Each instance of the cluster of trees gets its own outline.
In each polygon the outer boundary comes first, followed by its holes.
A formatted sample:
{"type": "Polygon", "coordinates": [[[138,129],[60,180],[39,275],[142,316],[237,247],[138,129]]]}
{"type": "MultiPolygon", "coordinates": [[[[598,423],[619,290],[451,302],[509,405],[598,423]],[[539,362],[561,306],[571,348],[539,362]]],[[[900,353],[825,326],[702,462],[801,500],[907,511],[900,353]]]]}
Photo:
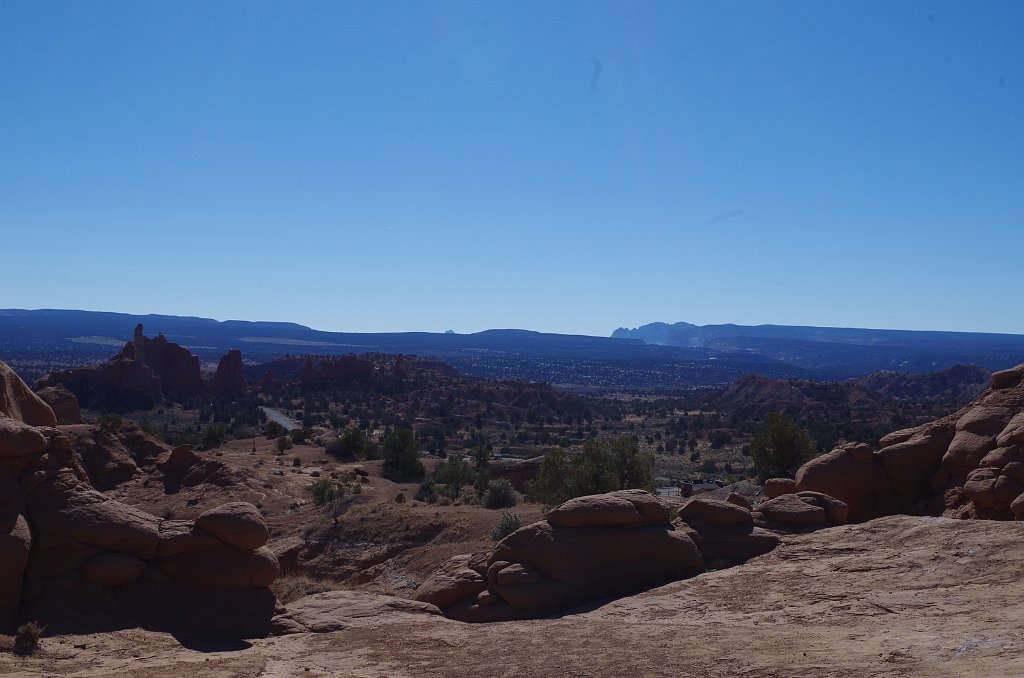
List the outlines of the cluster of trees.
{"type": "Polygon", "coordinates": [[[750,452],[756,473],[761,480],[772,477],[792,477],[798,467],[813,457],[817,449],[815,442],[807,432],[803,430],[793,418],[785,414],[769,413],[763,426],[754,436],[750,444],[750,452]]]}
{"type": "Polygon", "coordinates": [[[654,461],[653,453],[640,451],[636,438],[632,436],[621,436],[613,439],[592,438],[585,443],[578,454],[570,456],[564,448],[554,448],[547,453],[536,478],[526,483],[527,495],[531,501],[551,505],[559,504],[573,497],[607,492],[622,489],[639,488],[653,490],[652,470],[654,461]]]}

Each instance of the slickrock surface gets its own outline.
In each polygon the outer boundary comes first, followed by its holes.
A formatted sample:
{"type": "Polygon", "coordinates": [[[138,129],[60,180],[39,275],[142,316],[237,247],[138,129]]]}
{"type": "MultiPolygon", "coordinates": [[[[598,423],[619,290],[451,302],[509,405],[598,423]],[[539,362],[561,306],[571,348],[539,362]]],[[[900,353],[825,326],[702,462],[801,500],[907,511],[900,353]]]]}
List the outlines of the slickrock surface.
{"type": "MultiPolygon", "coordinates": [[[[141,678],[186,674],[194,677],[327,676],[438,678],[454,675],[551,676],[988,676],[1024,674],[1024,591],[1020,563],[1024,561],[1023,527],[1018,523],[899,516],[782,538],[784,543],[770,553],[733,568],[701,575],[587,611],[551,619],[468,625],[401,605],[368,620],[367,606],[377,608],[379,597],[352,606],[352,620],[340,604],[332,619],[343,630],[326,633],[297,633],[239,644],[182,646],[169,635],[138,630],[45,639],[43,653],[24,661],[0,652],[0,673],[13,675],[126,676],[141,678]]],[[[320,615],[327,601],[290,605],[320,615]]]]}

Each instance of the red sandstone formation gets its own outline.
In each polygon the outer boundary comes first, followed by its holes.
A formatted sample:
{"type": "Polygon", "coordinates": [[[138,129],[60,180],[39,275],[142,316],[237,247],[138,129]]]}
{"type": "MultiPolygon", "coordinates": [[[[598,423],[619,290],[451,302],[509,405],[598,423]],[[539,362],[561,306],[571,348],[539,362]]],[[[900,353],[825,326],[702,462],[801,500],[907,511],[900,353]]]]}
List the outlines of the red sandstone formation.
{"type": "Polygon", "coordinates": [[[36,394],[51,407],[57,419],[59,424],[79,424],[84,423],[78,401],[73,392],[61,386],[41,388],[36,394]]]}
{"type": "Polygon", "coordinates": [[[354,355],[320,357],[314,361],[314,356],[307,356],[304,364],[300,371],[299,378],[304,387],[319,387],[329,384],[346,384],[356,382],[369,382],[372,378],[374,367],[371,361],[358,358],[354,355]]]}
{"type": "MultiPolygon", "coordinates": [[[[52,426],[55,416],[2,361],[0,366],[0,493],[0,626],[6,631],[21,619],[33,619],[55,632],[142,625],[153,628],[188,631],[211,636],[248,637],[269,633],[277,599],[268,588],[280,569],[274,554],[264,547],[269,533],[256,507],[238,502],[205,512],[195,521],[164,520],[106,497],[93,488],[74,436],[52,426]]],[[[94,475],[100,468],[110,482],[135,471],[129,455],[113,453],[109,464],[96,457],[89,461],[94,475]]]]}
{"type": "Polygon", "coordinates": [[[83,406],[96,409],[119,410],[151,407],[166,395],[174,394],[178,399],[204,396],[207,390],[200,371],[199,359],[184,348],[167,340],[162,334],[151,340],[142,335],[142,325],[136,326],[134,340],[110,360],[103,364],[51,373],[41,378],[35,386],[39,389],[61,385],[73,392],[83,406]]]}
{"type": "Polygon", "coordinates": [[[244,392],[247,386],[244,374],[241,352],[237,349],[230,349],[220,360],[212,382],[211,390],[213,395],[218,397],[237,393],[244,392]]]}
{"type": "Polygon", "coordinates": [[[799,469],[791,491],[815,491],[836,497],[848,505],[851,520],[862,521],[881,516],[900,513],[1009,520],[1024,518],[1024,364],[992,375],[992,387],[968,406],[951,415],[918,427],[894,432],[882,438],[879,451],[860,443],[846,444],[809,462],[799,469]]]}

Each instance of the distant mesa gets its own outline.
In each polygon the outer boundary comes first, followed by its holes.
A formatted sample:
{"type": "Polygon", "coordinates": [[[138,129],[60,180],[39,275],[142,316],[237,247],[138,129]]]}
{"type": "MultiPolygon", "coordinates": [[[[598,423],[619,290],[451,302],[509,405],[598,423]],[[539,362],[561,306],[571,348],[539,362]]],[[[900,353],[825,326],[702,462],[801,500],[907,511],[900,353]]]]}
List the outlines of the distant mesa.
{"type": "Polygon", "coordinates": [[[629,339],[656,346],[708,350],[720,358],[742,356],[748,359],[757,356],[815,372],[817,377],[848,378],[883,371],[910,373],[934,372],[961,363],[979,365],[990,370],[1005,369],[1024,360],[1024,335],[969,332],[894,330],[805,326],[767,325],[753,326],[726,324],[700,326],[684,322],[670,323],[656,322],[634,328],[619,327],[610,336],[614,339],[629,339]]]}

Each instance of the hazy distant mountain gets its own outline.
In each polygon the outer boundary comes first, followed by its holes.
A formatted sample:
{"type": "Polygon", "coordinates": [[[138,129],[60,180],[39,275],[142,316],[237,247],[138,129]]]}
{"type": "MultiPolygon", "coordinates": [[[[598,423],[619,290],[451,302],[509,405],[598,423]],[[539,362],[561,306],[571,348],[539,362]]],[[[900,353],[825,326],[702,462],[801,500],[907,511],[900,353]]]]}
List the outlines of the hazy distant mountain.
{"type": "Polygon", "coordinates": [[[674,324],[654,323],[632,329],[620,328],[612,332],[612,338],[641,340],[649,344],[710,350],[720,355],[755,355],[839,377],[853,377],[884,370],[900,372],[933,372],[961,363],[977,364],[991,370],[1001,369],[1024,362],[1024,335],[957,332],[947,332],[769,325],[747,326],[729,324],[700,326],[682,322],[674,324]]]}
{"type": "Polygon", "coordinates": [[[290,354],[402,353],[443,359],[464,373],[496,379],[516,379],[588,386],[682,388],[725,384],[751,371],[781,378],[813,378],[821,375],[759,355],[722,355],[711,349],[652,345],[636,339],[553,334],[514,329],[496,329],[470,334],[413,332],[393,333],[344,333],[319,331],[299,324],[278,322],[220,321],[205,318],[64,310],[34,310],[0,309],[0,356],[31,378],[45,371],[104,361],[131,339],[135,325],[142,324],[148,337],[160,334],[190,350],[209,365],[231,348],[240,348],[246,363],[262,362],[290,354]]]}
{"type": "Polygon", "coordinates": [[[402,353],[443,359],[464,373],[495,379],[514,379],[600,387],[675,388],[723,385],[749,373],[781,379],[846,379],[884,370],[896,372],[935,372],[959,363],[980,365],[992,371],[1024,362],[1024,336],[987,334],[770,326],[749,327],[733,325],[702,326],[658,323],[631,330],[617,329],[612,338],[544,333],[517,329],[494,329],[470,334],[413,332],[391,333],[322,332],[299,324],[282,322],[218,321],[206,318],[62,310],[0,309],[0,355],[32,379],[45,371],[105,361],[131,339],[135,325],[142,323],[147,336],[163,335],[193,352],[211,367],[230,348],[240,348],[246,363],[262,362],[290,354],[402,353]]]}

